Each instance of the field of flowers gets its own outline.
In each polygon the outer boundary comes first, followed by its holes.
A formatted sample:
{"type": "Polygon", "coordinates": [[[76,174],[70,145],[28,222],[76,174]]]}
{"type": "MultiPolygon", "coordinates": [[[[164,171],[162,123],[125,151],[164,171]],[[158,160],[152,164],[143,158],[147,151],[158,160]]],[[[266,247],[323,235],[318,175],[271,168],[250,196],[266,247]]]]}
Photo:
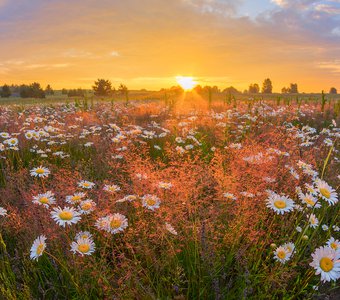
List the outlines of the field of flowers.
{"type": "Polygon", "coordinates": [[[253,99],[210,103],[189,94],[184,98],[171,101],[92,102],[82,101],[27,105],[0,105],[0,299],[312,299],[337,298],[340,273],[340,235],[339,212],[340,160],[339,149],[340,125],[339,100],[325,104],[318,101],[257,100],[253,99]]]}

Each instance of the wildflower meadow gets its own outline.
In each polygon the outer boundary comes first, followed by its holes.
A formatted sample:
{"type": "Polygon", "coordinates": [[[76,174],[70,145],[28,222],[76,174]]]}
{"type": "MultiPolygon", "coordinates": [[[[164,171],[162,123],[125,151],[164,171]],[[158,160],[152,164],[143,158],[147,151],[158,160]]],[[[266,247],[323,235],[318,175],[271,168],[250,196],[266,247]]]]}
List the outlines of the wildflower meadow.
{"type": "Polygon", "coordinates": [[[74,100],[21,104],[0,104],[0,299],[13,299],[324,299],[339,296],[340,260],[339,188],[340,184],[339,128],[340,120],[339,100],[329,98],[324,104],[319,96],[313,99],[266,98],[218,99],[212,103],[192,92],[185,92],[183,96],[169,95],[161,99],[134,100],[132,94],[128,102],[80,98],[74,100]]]}

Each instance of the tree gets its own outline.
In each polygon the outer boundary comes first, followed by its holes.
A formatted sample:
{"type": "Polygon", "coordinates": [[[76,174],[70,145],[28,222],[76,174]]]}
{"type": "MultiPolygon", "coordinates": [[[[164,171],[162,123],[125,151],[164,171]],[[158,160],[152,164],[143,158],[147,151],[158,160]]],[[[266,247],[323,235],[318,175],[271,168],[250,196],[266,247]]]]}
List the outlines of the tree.
{"type": "Polygon", "coordinates": [[[272,92],[272,83],[270,79],[268,78],[264,80],[262,87],[262,93],[267,94],[271,94],[272,92]]]}
{"type": "Polygon", "coordinates": [[[92,87],[96,96],[107,96],[111,95],[113,91],[111,82],[109,80],[101,79],[97,79],[99,80],[95,81],[94,86],[92,87]]]}
{"type": "Polygon", "coordinates": [[[285,94],[289,93],[289,88],[284,87],[281,89],[281,93],[283,94],[285,94]]]}
{"type": "Polygon", "coordinates": [[[20,88],[20,96],[23,98],[45,98],[45,93],[43,89],[41,87],[39,83],[35,82],[29,85],[22,85],[20,88]]]}
{"type": "Polygon", "coordinates": [[[224,89],[223,92],[223,93],[232,94],[232,95],[237,94],[241,94],[241,92],[232,86],[229,87],[224,89]]]}
{"type": "Polygon", "coordinates": [[[329,93],[330,94],[337,94],[337,89],[335,87],[331,87],[329,93]]]}
{"type": "Polygon", "coordinates": [[[0,94],[2,98],[7,98],[11,96],[11,92],[10,88],[6,83],[2,88],[2,90],[0,94]]]}
{"type": "Polygon", "coordinates": [[[289,91],[287,92],[294,94],[298,93],[298,86],[295,82],[295,84],[291,83],[290,86],[289,91]]]}
{"type": "Polygon", "coordinates": [[[251,93],[255,94],[259,93],[260,89],[258,84],[256,83],[254,84],[252,84],[250,85],[248,91],[249,89],[249,93],[251,93]]]}
{"type": "Polygon", "coordinates": [[[68,97],[83,97],[85,94],[84,90],[80,88],[76,89],[71,89],[68,91],[67,92],[68,97]]]}
{"type": "Polygon", "coordinates": [[[48,95],[54,95],[54,91],[50,85],[48,84],[45,90],[45,94],[48,95]]]}
{"type": "Polygon", "coordinates": [[[68,93],[67,89],[63,88],[61,92],[63,96],[64,95],[67,95],[68,93]]]}
{"type": "Polygon", "coordinates": [[[123,95],[125,95],[126,101],[127,104],[129,100],[128,94],[128,90],[127,86],[121,83],[118,89],[119,92],[123,95]]]}

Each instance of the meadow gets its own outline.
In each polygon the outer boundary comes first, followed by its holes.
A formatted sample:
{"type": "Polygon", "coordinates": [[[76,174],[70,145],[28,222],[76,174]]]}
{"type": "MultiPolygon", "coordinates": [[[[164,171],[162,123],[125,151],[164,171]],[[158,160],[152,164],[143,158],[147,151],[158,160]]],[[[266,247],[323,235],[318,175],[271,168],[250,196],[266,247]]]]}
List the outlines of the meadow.
{"type": "Polygon", "coordinates": [[[56,97],[44,100],[20,99],[0,100],[0,299],[13,299],[326,299],[335,299],[339,295],[340,261],[340,232],[339,215],[340,159],[339,150],[340,98],[323,95],[252,95],[233,96],[222,94],[216,95],[210,100],[193,92],[179,93],[154,92],[150,93],[131,94],[129,103],[122,97],[117,99],[83,98],[65,99],[56,97]]]}

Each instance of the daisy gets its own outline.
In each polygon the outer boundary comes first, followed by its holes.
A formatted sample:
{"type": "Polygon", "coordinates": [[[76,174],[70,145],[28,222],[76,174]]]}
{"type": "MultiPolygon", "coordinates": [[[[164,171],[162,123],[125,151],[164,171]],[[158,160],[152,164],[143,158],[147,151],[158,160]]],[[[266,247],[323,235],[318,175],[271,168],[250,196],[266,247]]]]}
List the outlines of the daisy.
{"type": "Polygon", "coordinates": [[[318,190],[319,196],[320,197],[331,205],[333,205],[337,203],[338,201],[338,197],[336,191],[329,185],[324,181],[320,179],[318,179],[315,181],[317,190],[318,190]]]}
{"type": "Polygon", "coordinates": [[[66,202],[72,204],[78,203],[82,201],[82,200],[86,195],[85,193],[81,192],[77,193],[74,193],[76,194],[66,196],[66,202]]]}
{"type": "Polygon", "coordinates": [[[313,228],[316,228],[318,226],[319,222],[317,218],[314,214],[311,214],[309,217],[309,221],[310,225],[309,226],[313,228]]]}
{"type": "Polygon", "coordinates": [[[337,251],[340,249],[340,244],[339,240],[335,240],[334,237],[331,237],[327,242],[327,246],[337,251]]]}
{"type": "Polygon", "coordinates": [[[117,233],[124,230],[128,226],[128,222],[127,218],[123,215],[119,213],[114,213],[116,214],[111,214],[105,217],[98,220],[97,219],[96,225],[97,227],[113,234],[117,233]]]}
{"type": "Polygon", "coordinates": [[[159,208],[161,202],[159,198],[157,196],[148,194],[142,197],[142,200],[143,206],[153,211],[158,208],[159,208]]]}
{"type": "Polygon", "coordinates": [[[114,185],[114,184],[112,185],[104,185],[103,191],[104,190],[108,192],[113,193],[114,193],[121,190],[121,189],[118,185],[114,185]]]}
{"type": "Polygon", "coordinates": [[[165,182],[159,182],[158,185],[159,188],[166,190],[170,190],[173,185],[171,183],[165,182]]]}
{"type": "Polygon", "coordinates": [[[18,145],[18,139],[16,138],[9,138],[11,139],[4,140],[4,141],[3,143],[8,145],[10,147],[14,147],[18,145]]]}
{"type": "Polygon", "coordinates": [[[87,238],[79,237],[81,238],[77,238],[75,242],[74,240],[71,244],[71,250],[73,253],[77,253],[81,255],[82,256],[87,255],[91,255],[95,250],[95,245],[92,239],[91,238],[87,238]]]}
{"type": "Polygon", "coordinates": [[[86,189],[92,189],[95,185],[95,183],[88,181],[83,180],[79,182],[78,185],[80,187],[86,189]]]}
{"type": "Polygon", "coordinates": [[[40,166],[36,168],[34,168],[31,170],[30,171],[30,175],[36,177],[40,177],[45,178],[43,177],[48,177],[48,176],[50,173],[49,169],[48,169],[44,167],[40,166]]]}
{"type": "Polygon", "coordinates": [[[76,240],[81,238],[86,239],[92,239],[92,234],[90,232],[86,231],[81,231],[77,233],[75,237],[76,240]]]}
{"type": "Polygon", "coordinates": [[[96,206],[96,204],[93,200],[89,199],[83,201],[81,201],[79,205],[80,211],[80,213],[84,214],[88,214],[94,210],[96,206]]]}
{"type": "Polygon", "coordinates": [[[165,226],[166,230],[167,230],[174,235],[175,235],[179,234],[177,232],[170,223],[165,223],[165,226]]]}
{"type": "Polygon", "coordinates": [[[280,246],[279,247],[278,246],[274,252],[274,258],[278,261],[284,264],[284,263],[290,259],[292,252],[289,251],[286,247],[280,246]]]}
{"type": "Polygon", "coordinates": [[[316,275],[321,274],[321,280],[322,282],[334,280],[335,282],[340,276],[340,251],[337,251],[330,247],[321,247],[316,249],[312,256],[313,260],[310,264],[316,271],[316,275]]]}
{"type": "Polygon", "coordinates": [[[282,196],[275,193],[272,193],[266,201],[267,203],[267,207],[271,208],[272,209],[278,214],[283,214],[286,212],[292,211],[293,210],[295,205],[293,200],[285,196],[282,196]]]}
{"type": "Polygon", "coordinates": [[[299,193],[299,198],[303,203],[307,205],[307,207],[311,208],[316,207],[314,208],[319,208],[321,207],[320,203],[317,203],[317,199],[310,193],[302,194],[304,193],[299,193]]]}
{"type": "Polygon", "coordinates": [[[237,199],[234,194],[226,192],[227,193],[223,193],[223,196],[228,199],[232,200],[236,200],[237,199]]]}
{"type": "Polygon", "coordinates": [[[30,250],[30,258],[34,260],[37,260],[43,253],[46,247],[46,243],[45,242],[46,238],[43,234],[36,239],[34,241],[30,250]]]}
{"type": "Polygon", "coordinates": [[[55,203],[55,200],[54,195],[51,191],[47,191],[46,193],[35,195],[37,196],[33,196],[33,203],[45,206],[46,207],[55,203]]]}
{"type": "Polygon", "coordinates": [[[2,207],[0,207],[0,216],[6,216],[7,214],[7,210],[2,207]]]}
{"type": "Polygon", "coordinates": [[[71,225],[76,223],[81,219],[80,214],[80,213],[73,208],[68,207],[60,208],[62,207],[57,207],[56,209],[55,207],[51,213],[52,218],[56,221],[57,224],[64,227],[67,224],[71,225]]]}
{"type": "Polygon", "coordinates": [[[134,195],[128,195],[123,198],[116,201],[118,203],[129,201],[130,202],[134,201],[138,199],[138,196],[134,195]]]}

